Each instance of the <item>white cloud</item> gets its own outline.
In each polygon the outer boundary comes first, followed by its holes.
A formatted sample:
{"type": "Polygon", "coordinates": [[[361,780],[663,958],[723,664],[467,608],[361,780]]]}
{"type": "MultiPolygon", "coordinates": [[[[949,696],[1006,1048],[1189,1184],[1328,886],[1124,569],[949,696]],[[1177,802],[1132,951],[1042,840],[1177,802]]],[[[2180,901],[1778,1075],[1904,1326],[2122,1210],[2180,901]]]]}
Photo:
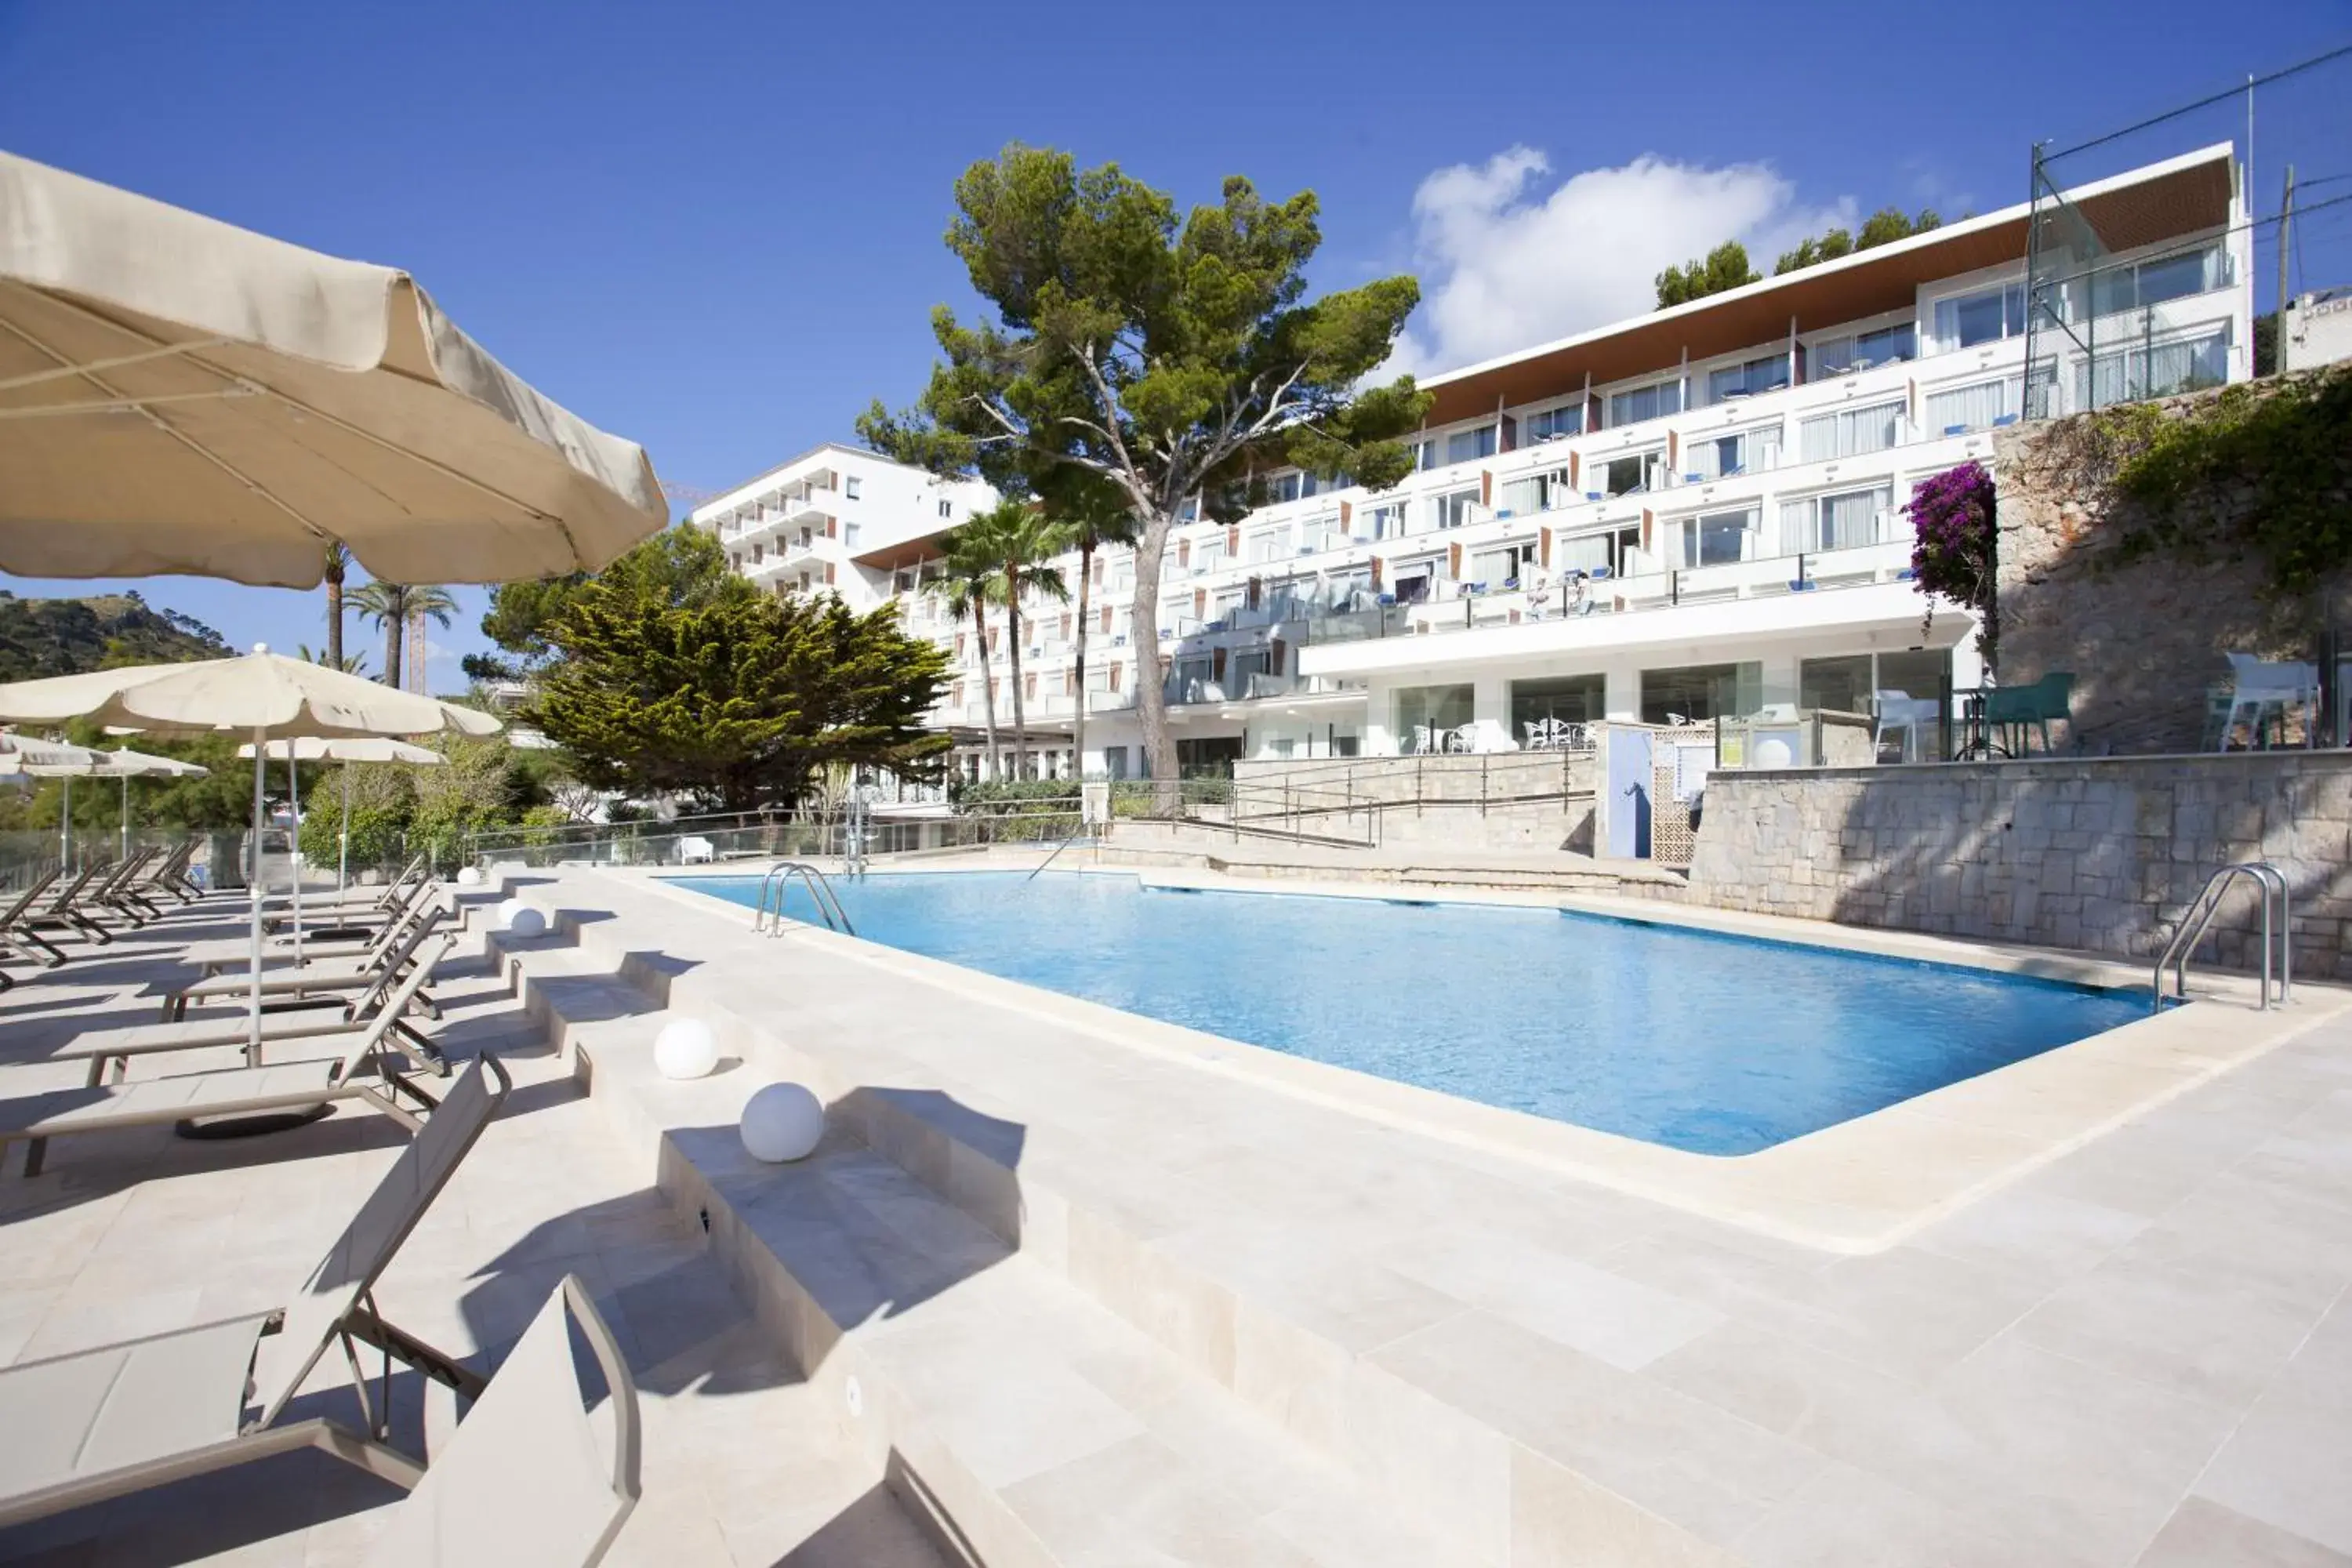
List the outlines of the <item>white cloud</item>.
{"type": "Polygon", "coordinates": [[[1742,240],[1758,272],[1769,272],[1773,258],[1805,235],[1854,220],[1850,199],[1813,209],[1798,205],[1793,185],[1763,163],[1707,168],[1644,156],[1621,167],[1582,171],[1545,191],[1550,162],[1538,150],[1516,145],[1479,165],[1455,165],[1432,173],[1420,184],[1412,203],[1423,299],[1390,368],[1427,374],[1487,359],[1654,309],[1654,274],[1701,256],[1728,237],[1742,240]]]}

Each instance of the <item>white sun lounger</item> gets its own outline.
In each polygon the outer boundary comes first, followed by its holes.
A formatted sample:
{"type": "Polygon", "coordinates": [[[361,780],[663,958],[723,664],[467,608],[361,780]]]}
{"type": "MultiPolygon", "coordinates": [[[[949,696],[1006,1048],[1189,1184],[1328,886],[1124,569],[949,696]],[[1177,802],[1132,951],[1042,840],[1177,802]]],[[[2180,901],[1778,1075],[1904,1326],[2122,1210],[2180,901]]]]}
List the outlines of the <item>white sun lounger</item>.
{"type": "MultiPolygon", "coordinates": [[[[388,968],[394,970],[410,962],[418,944],[446,915],[445,908],[428,903],[414,915],[390,926],[358,955],[263,969],[259,989],[267,1005],[321,1005],[338,1002],[372,984],[388,968]]],[[[183,1019],[190,1005],[225,1005],[247,1002],[255,988],[250,969],[217,973],[165,994],[160,1006],[163,1022],[183,1019]]],[[[424,1005],[428,1016],[438,1016],[428,996],[424,1005]]]]}
{"type": "Polygon", "coordinates": [[[341,1100],[361,1100],[414,1131],[423,1124],[420,1112],[400,1103],[404,1095],[429,1113],[437,1103],[393,1067],[386,1037],[452,940],[444,936],[437,950],[418,953],[415,966],[363,1028],[310,1037],[303,1045],[341,1053],[331,1057],[61,1089],[0,1100],[0,1167],[5,1165],[8,1143],[26,1143],[26,1176],[38,1175],[50,1138],[143,1126],[310,1111],[341,1100]]]}
{"type": "MultiPolygon", "coordinates": [[[[383,1443],[388,1413],[376,1410],[359,1368],[358,1347],[371,1345],[474,1397],[484,1391],[480,1376],[383,1321],[374,1301],[375,1285],[396,1252],[504,1100],[510,1080],[496,1060],[485,1056],[459,1079],[431,1121],[404,1151],[322,1260],[282,1309],[0,1369],[0,1527],[303,1447],[318,1447],[404,1487],[417,1484],[424,1467],[383,1443]],[[361,1430],[322,1418],[278,1425],[312,1369],[340,1346],[350,1363],[364,1421],[361,1430]]],[[[526,1361],[525,1394],[544,1380],[526,1361]]],[[[606,1369],[619,1402],[626,1373],[606,1369]]],[[[446,1562],[428,1552],[409,1562],[446,1562]]]]}

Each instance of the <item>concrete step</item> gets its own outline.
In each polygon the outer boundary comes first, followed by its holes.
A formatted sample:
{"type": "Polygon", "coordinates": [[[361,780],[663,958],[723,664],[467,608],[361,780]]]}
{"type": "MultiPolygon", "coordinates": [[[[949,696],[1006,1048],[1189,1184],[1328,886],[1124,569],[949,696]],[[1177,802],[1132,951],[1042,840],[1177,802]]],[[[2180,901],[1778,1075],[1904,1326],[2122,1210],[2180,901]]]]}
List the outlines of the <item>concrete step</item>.
{"type": "MultiPolygon", "coordinates": [[[[667,1005],[703,1019],[756,1068],[751,1082],[786,1076],[813,1086],[865,1148],[892,1166],[869,1177],[938,1224],[916,1195],[950,1206],[1005,1255],[940,1300],[968,1298],[975,1313],[1018,1283],[1023,1311],[1054,1316],[1043,1303],[1074,1297],[1158,1347],[1190,1378],[1208,1384],[1379,1502],[1369,1513],[1445,1542],[1432,1561],[1528,1568],[1601,1563],[1728,1563],[1729,1525],[1773,1504],[1811,1462],[1786,1443],[1633,1380],[1645,1350],[1609,1337],[1642,1333],[1642,1314],[1670,1300],[1528,1246],[1496,1300],[1552,1292],[1617,1361],[1559,1353],[1558,1342],[1509,1326],[1310,1232],[1227,1215],[1204,1228],[1192,1206],[1227,1200],[1156,1175],[1080,1124],[1013,1123],[983,1110],[1013,1091],[1025,1112],[1045,1099],[1033,1075],[1082,1065],[1105,1081],[1055,1085],[1064,1096],[1134,1094],[1146,1054],[1050,1055],[986,1010],[965,1007],[963,1054],[938,1051],[936,1013],[908,992],[908,1037],[877,1028],[866,1005],[858,1038],[829,1038],[827,992],[846,983],[833,937],[763,942],[723,910],[682,909],[667,895],[614,885],[622,917],[580,925],[580,940],[667,1005]],[[950,1064],[983,1059],[1007,1089],[958,1076],[950,1064]],[[1571,1407],[1552,1409],[1528,1391],[1556,1383],[1571,1407]],[[655,933],[695,964],[656,955],[655,933]]],[[[715,1079],[651,1091],[682,1109],[696,1095],[712,1102],[666,1136],[665,1175],[725,1194],[725,1177],[779,1178],[728,1167],[737,1145],[691,1129],[732,1127],[724,1111],[749,1089],[715,1079]]],[[[793,1331],[829,1368],[845,1359],[824,1352],[838,1321],[820,1313],[793,1331]]],[[[1371,1166],[1343,1202],[1361,1206],[1395,1173],[1371,1166]]],[[[1375,1127],[1339,1132],[1341,1139],[1381,1141],[1375,1127]]],[[[1251,1131],[1236,1125],[1223,1138],[1238,1152],[1251,1131]]],[[[1013,1312],[989,1331],[1012,1333],[1013,1312]]]]}
{"type": "MultiPolygon", "coordinates": [[[[808,1080],[808,1063],[761,1030],[721,1029],[732,1058],[713,1077],[684,1083],[661,1079],[652,1064],[653,1039],[674,1015],[621,989],[615,968],[659,991],[683,973],[600,942],[601,924],[568,919],[546,940],[502,943],[530,1004],[584,1076],[619,1137],[656,1170],[662,1193],[707,1232],[740,1293],[805,1378],[815,1426],[887,1485],[898,1507],[923,1521],[945,1559],[1010,1568],[1097,1563],[1365,1564],[1472,1561],[1406,1526],[1342,1470],[1000,1233],[1013,1214],[985,1223],[912,1173],[905,1140],[927,1116],[952,1119],[950,1108],[915,1095],[854,1095],[833,1105],[825,1141],[808,1160],[780,1168],[750,1159],[735,1130],[742,1103],[756,1088],[784,1076],[808,1080]],[[893,1160],[860,1136],[876,1131],[902,1142],[893,1160]]],[[[968,1120],[964,1135],[985,1145],[984,1118],[968,1120]]]]}

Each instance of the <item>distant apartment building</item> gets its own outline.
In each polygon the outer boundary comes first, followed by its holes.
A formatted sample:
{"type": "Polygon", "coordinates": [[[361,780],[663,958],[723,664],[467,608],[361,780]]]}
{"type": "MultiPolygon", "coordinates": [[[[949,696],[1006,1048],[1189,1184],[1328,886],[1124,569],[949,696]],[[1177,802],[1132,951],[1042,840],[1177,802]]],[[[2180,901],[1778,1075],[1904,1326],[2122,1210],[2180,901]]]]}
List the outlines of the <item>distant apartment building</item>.
{"type": "MultiPolygon", "coordinates": [[[[1922,698],[1979,682],[1970,618],[1946,606],[1925,626],[1903,506],[1918,480],[1992,450],[1993,432],[2032,413],[2059,413],[2252,376],[2250,245],[2231,151],[2224,144],[2067,192],[2104,235],[2129,237],[2053,289],[2066,331],[2041,331],[2027,365],[2027,206],[2021,205],[1425,380],[1434,400],[1407,481],[1380,494],[1294,471],[1272,475],[1269,501],[1238,522],[1184,521],[1169,540],[1156,614],[1133,625],[1131,554],[1097,557],[1084,689],[1073,663],[1076,605],[1035,599],[1023,610],[1023,719],[1046,773],[1137,776],[1144,768],[1134,697],[1139,681],[1162,683],[1182,767],[1210,770],[1238,758],[1392,754],[1437,744],[1510,751],[1558,722],[1698,721],[1790,708],[1868,712],[1884,693],[1922,698]],[[1087,755],[1071,755],[1072,720],[1085,704],[1087,755]]],[[[955,673],[935,720],[956,736],[958,766],[979,770],[986,683],[1009,733],[1012,674],[1000,612],[984,644],[932,594],[940,534],[990,496],[851,448],[825,446],[696,511],[756,583],[903,604],[909,626],[950,648],[955,673]]]]}

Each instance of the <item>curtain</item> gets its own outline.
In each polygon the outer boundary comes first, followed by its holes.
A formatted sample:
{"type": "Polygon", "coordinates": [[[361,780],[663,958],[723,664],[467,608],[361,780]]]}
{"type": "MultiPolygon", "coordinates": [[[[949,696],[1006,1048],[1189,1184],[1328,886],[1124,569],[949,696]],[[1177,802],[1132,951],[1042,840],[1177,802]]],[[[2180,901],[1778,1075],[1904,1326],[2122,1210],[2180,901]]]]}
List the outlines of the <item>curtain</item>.
{"type": "Polygon", "coordinates": [[[1934,394],[1927,401],[1926,425],[1929,434],[1939,434],[1956,427],[1977,429],[1990,426],[1996,418],[2019,413],[2021,378],[2011,377],[1988,381],[1934,394]]]}

